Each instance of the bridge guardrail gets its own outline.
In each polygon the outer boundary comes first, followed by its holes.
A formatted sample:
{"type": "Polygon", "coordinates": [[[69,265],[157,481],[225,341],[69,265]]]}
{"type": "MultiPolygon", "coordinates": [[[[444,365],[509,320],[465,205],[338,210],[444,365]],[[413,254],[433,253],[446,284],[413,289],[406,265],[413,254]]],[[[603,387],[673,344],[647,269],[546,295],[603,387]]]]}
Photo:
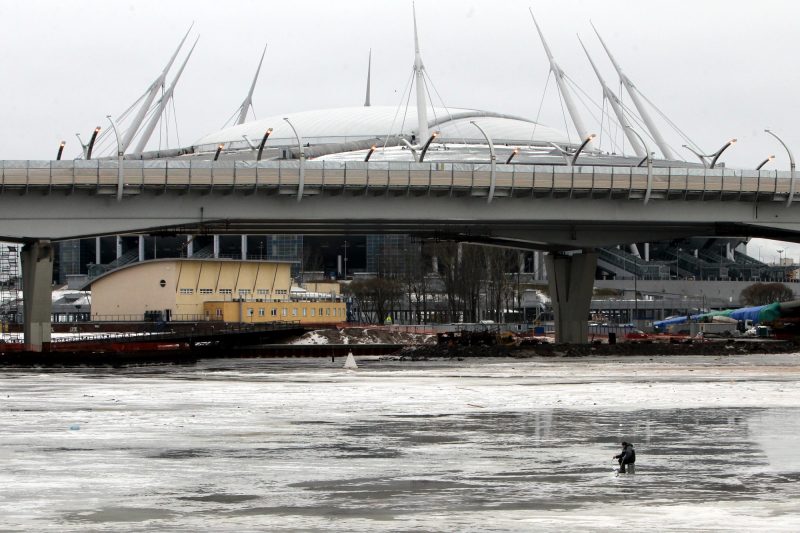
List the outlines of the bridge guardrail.
{"type": "MultiPolygon", "coordinates": [[[[772,170],[708,169],[676,167],[653,168],[650,181],[646,168],[607,166],[559,166],[515,163],[495,165],[494,196],[530,196],[611,197],[641,199],[649,192],[652,199],[662,198],[750,200],[788,200],[793,191],[790,172],[772,170]]],[[[438,194],[488,196],[492,185],[491,165],[484,163],[416,162],[370,162],[314,160],[303,162],[304,196],[329,192],[358,192],[370,190],[374,193],[438,194]]],[[[265,191],[296,195],[301,189],[301,169],[299,160],[264,161],[148,160],[124,160],[122,195],[129,196],[148,190],[179,190],[204,192],[265,191]]],[[[116,194],[119,174],[118,160],[90,160],[50,161],[0,160],[0,192],[55,191],[89,191],[99,194],[116,194]]]]}

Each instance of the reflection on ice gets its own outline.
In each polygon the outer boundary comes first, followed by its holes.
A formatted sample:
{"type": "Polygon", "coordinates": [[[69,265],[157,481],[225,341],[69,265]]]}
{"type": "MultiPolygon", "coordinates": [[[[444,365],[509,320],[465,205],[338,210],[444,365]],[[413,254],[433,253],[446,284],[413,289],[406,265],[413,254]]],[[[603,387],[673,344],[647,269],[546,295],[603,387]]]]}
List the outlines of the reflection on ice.
{"type": "Polygon", "coordinates": [[[281,529],[395,530],[514,529],[608,529],[612,528],[792,530],[800,509],[800,462],[797,458],[800,412],[798,356],[669,359],[616,361],[611,359],[397,363],[361,361],[357,374],[327,360],[218,360],[193,366],[35,373],[17,371],[2,373],[3,425],[0,509],[4,528],[27,530],[124,529],[128,531],[281,529]],[[633,441],[637,451],[637,475],[615,477],[612,472],[620,440],[633,441]]]}

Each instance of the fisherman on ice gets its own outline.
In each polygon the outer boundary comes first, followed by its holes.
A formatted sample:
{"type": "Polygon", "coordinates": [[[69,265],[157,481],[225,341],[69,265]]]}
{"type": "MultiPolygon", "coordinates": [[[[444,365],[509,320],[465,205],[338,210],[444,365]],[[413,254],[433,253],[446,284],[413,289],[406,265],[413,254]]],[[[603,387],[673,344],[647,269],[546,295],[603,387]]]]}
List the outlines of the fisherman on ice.
{"type": "Polygon", "coordinates": [[[614,456],[613,459],[618,459],[619,465],[619,469],[618,473],[625,474],[623,473],[631,474],[635,474],[635,451],[633,445],[625,441],[621,442],[622,450],[620,454],[614,456]]]}

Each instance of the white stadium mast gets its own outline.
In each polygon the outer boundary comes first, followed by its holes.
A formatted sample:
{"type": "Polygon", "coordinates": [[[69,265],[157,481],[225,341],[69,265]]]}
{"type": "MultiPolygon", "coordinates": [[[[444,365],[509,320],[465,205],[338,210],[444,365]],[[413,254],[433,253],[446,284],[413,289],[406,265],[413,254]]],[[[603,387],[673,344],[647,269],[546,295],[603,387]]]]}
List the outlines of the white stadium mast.
{"type": "Polygon", "coordinates": [[[133,120],[126,134],[121,143],[120,150],[123,154],[127,149],[138,132],[153,101],[158,92],[164,85],[167,74],[190,32],[192,28],[192,24],[161,73],[148,89],[147,96],[140,108],[136,116],[133,120]]]}
{"type": "Polygon", "coordinates": [[[249,92],[239,108],[239,115],[235,123],[237,125],[243,124],[247,118],[247,114],[252,105],[252,99],[254,91],[259,75],[267,48],[266,43],[258,65],[258,66],[250,87],[249,92]]]}
{"type": "Polygon", "coordinates": [[[412,2],[413,17],[414,21],[414,33],[415,55],[414,67],[416,88],[416,98],[418,125],[417,142],[421,145],[427,141],[429,136],[428,128],[427,109],[427,101],[425,95],[424,66],[421,57],[418,38],[415,7],[412,2]]]}
{"type": "Polygon", "coordinates": [[[154,113],[142,134],[135,149],[135,153],[141,153],[144,149],[152,134],[167,104],[172,97],[177,83],[197,43],[196,40],[186,57],[172,83],[162,96],[154,113]]]}
{"type": "Polygon", "coordinates": [[[638,91],[630,79],[625,75],[592,22],[592,26],[597,36],[610,59],[620,78],[647,128],[656,144],[657,144],[665,159],[671,160],[675,160],[676,158],[666,142],[663,138],[653,122],[646,108],[639,98],[638,91]]]}
{"type": "Polygon", "coordinates": [[[567,88],[564,79],[565,74],[555,60],[531,9],[529,8],[530,13],[541,40],[550,64],[550,69],[553,73],[560,92],[578,134],[581,142],[585,141],[589,139],[589,135],[578,112],[571,94],[567,88]]]}
{"type": "Polygon", "coordinates": [[[645,150],[636,136],[635,132],[631,132],[631,127],[624,113],[620,100],[609,88],[606,84],[598,69],[588,51],[579,36],[578,38],[580,43],[598,79],[603,91],[604,96],[610,104],[625,134],[638,157],[644,157],[647,155],[645,150]]]}

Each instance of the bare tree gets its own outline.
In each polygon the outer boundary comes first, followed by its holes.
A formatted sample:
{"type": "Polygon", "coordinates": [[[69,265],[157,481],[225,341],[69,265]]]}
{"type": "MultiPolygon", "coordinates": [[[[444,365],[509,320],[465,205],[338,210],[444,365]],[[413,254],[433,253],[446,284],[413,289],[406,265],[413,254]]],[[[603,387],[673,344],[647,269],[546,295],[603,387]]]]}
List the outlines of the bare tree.
{"type": "Polygon", "coordinates": [[[782,283],[756,283],[747,287],[741,291],[740,298],[743,304],[748,305],[763,305],[775,302],[782,302],[794,299],[794,294],[792,290],[782,283]]]}

